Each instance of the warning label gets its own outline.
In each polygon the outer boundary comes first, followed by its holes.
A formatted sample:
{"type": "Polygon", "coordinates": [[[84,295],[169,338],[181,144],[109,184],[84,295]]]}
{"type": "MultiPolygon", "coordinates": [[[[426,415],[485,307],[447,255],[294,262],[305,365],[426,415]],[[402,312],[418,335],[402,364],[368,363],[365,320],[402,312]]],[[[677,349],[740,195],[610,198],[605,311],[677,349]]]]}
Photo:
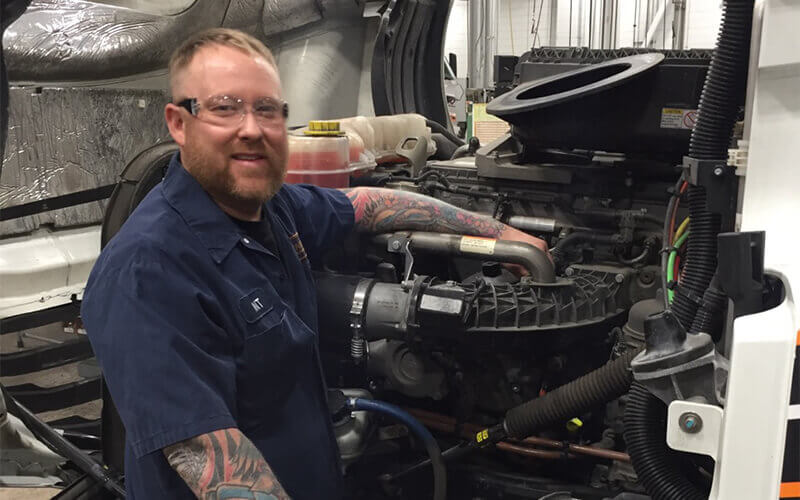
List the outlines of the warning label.
{"type": "Polygon", "coordinates": [[[697,118],[697,110],[676,108],[662,108],[660,127],[662,128],[675,129],[693,129],[697,118]]]}
{"type": "Polygon", "coordinates": [[[496,243],[496,239],[465,236],[461,238],[460,247],[461,252],[468,253],[474,253],[488,255],[493,255],[496,243]]]}

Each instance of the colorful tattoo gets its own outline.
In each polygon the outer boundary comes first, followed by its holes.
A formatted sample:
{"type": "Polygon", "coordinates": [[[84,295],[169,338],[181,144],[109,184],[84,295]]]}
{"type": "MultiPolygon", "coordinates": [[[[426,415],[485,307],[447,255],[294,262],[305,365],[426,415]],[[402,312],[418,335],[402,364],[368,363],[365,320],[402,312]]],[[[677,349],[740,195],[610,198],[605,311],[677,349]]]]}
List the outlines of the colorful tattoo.
{"type": "Polygon", "coordinates": [[[362,232],[381,233],[402,230],[412,230],[477,235],[489,237],[498,237],[507,229],[506,225],[490,217],[476,214],[456,207],[430,197],[403,191],[375,188],[353,188],[345,191],[355,210],[356,229],[362,232]]]}
{"type": "Polygon", "coordinates": [[[197,497],[207,500],[219,500],[225,498],[251,498],[255,500],[281,500],[289,498],[269,466],[253,443],[237,429],[225,429],[201,435],[165,448],[164,453],[168,462],[187,484],[197,497]]]}

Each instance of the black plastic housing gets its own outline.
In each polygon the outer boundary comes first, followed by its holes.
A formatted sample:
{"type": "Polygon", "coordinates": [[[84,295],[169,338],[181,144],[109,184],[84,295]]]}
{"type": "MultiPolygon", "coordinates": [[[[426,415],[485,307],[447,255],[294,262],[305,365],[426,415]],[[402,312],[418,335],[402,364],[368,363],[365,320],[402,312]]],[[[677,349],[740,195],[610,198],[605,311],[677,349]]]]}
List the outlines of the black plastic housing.
{"type": "Polygon", "coordinates": [[[668,159],[677,163],[688,151],[692,120],[699,101],[707,69],[707,61],[701,59],[667,60],[659,53],[646,53],[610,60],[525,83],[488,103],[488,111],[512,124],[512,134],[529,149],[559,148],[597,150],[668,159]],[[675,110],[685,110],[686,115],[674,117],[675,110]]]}

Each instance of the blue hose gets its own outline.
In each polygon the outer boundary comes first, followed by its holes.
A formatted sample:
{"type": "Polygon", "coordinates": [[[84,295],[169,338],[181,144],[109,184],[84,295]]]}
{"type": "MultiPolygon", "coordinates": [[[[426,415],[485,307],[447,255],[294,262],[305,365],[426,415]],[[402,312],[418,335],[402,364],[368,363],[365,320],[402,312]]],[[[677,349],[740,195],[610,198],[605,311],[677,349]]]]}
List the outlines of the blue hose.
{"type": "Polygon", "coordinates": [[[394,405],[381,401],[351,397],[346,400],[347,409],[376,412],[388,415],[404,423],[417,437],[421,439],[430,457],[433,469],[434,479],[434,500],[446,500],[446,471],[440,448],[436,440],[426,427],[411,415],[394,405]]]}

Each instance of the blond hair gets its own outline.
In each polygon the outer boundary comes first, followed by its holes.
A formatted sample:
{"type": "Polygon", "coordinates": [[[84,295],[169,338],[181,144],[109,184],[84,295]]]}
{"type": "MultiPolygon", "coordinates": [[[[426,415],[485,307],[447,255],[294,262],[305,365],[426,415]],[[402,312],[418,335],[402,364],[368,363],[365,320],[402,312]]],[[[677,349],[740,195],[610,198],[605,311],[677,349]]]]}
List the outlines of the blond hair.
{"type": "Polygon", "coordinates": [[[200,49],[213,45],[231,47],[264,59],[277,70],[277,65],[271,51],[261,41],[250,35],[241,31],[227,28],[212,28],[196,33],[186,40],[172,53],[168,66],[170,88],[173,93],[175,89],[176,76],[190,64],[193,58],[200,49]]]}

